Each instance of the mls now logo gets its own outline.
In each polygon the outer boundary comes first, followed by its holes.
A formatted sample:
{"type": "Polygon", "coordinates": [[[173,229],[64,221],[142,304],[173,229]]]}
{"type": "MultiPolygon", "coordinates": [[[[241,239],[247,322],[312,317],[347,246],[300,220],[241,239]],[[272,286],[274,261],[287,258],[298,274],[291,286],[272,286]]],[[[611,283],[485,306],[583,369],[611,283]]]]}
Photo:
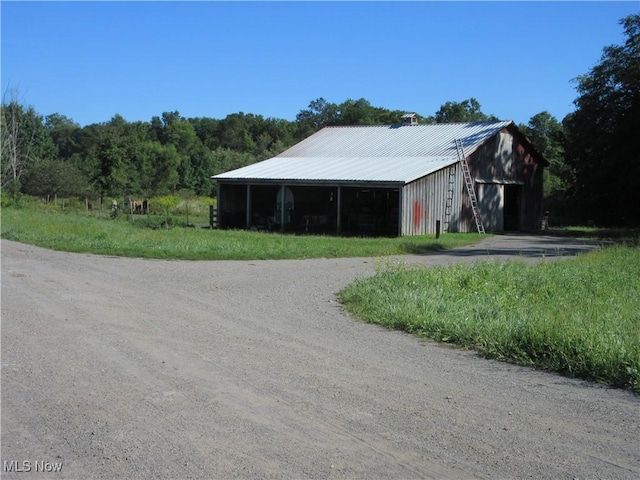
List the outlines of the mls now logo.
{"type": "Polygon", "coordinates": [[[33,462],[26,460],[21,462],[4,460],[3,463],[3,472],[8,473],[37,472],[56,473],[62,471],[63,462],[51,462],[37,461],[33,462]]]}

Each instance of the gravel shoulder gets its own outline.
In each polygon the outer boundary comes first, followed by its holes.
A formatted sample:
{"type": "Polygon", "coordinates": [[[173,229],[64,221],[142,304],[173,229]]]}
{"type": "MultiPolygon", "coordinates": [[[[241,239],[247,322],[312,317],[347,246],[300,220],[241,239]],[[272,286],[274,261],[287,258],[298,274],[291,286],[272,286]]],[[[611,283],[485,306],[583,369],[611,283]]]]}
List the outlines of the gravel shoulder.
{"type": "Polygon", "coordinates": [[[187,262],[132,259],[58,252],[9,241],[1,240],[1,363],[1,430],[3,478],[437,478],[579,478],[634,479],[640,477],[640,398],[630,393],[527,368],[484,359],[471,352],[452,349],[351,319],[335,300],[335,293],[357,278],[374,274],[376,266],[387,261],[441,265],[464,261],[521,259],[527,262],[554,260],[596,247],[582,240],[513,235],[492,237],[475,246],[433,255],[373,258],[260,261],[187,262]],[[62,463],[62,472],[35,472],[36,462],[62,463]],[[7,462],[29,462],[30,472],[8,472],[7,462]]]}

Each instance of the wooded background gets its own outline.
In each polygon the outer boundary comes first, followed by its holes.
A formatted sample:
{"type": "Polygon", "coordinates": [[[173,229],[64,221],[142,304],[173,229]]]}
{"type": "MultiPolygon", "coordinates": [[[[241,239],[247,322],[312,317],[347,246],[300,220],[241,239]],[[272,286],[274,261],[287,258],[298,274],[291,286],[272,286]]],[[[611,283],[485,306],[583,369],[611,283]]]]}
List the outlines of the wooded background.
{"type": "MultiPolygon", "coordinates": [[[[242,112],[230,114],[223,119],[182,117],[178,111],[162,113],[148,121],[127,122],[119,113],[106,122],[82,127],[60,112],[42,117],[33,106],[25,105],[16,89],[8,89],[3,96],[0,123],[2,191],[4,197],[16,198],[23,194],[45,198],[78,196],[92,199],[129,196],[150,197],[183,191],[195,195],[214,196],[216,187],[210,176],[275,156],[325,126],[396,124],[405,112],[372,106],[365,98],[334,103],[322,98],[315,99],[291,121],[242,112]]],[[[636,196],[640,186],[640,162],[634,144],[640,133],[640,15],[631,15],[621,20],[626,38],[625,44],[605,47],[599,63],[575,81],[577,94],[574,111],[560,121],[546,111],[534,115],[527,124],[518,125],[551,164],[545,173],[545,208],[554,215],[575,223],[592,222],[605,226],[640,226],[640,207],[636,196]]],[[[421,123],[460,122],[498,120],[494,115],[484,113],[474,97],[461,101],[448,101],[435,113],[426,115],[416,112],[421,123]]]]}

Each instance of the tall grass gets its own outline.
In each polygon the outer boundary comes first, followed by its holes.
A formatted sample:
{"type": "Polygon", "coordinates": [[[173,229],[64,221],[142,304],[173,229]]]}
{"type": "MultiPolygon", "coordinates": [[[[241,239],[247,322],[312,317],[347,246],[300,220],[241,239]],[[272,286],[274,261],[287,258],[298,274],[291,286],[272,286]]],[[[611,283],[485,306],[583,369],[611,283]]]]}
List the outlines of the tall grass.
{"type": "Polygon", "coordinates": [[[366,321],[409,332],[422,337],[477,350],[485,356],[543,368],[640,392],[640,248],[631,246],[616,246],[561,262],[551,262],[530,266],[517,262],[504,264],[486,263],[448,267],[410,268],[388,265],[379,269],[374,277],[357,281],[341,292],[339,296],[347,310],[366,321]]]}
{"type": "Polygon", "coordinates": [[[434,251],[475,243],[481,238],[477,234],[447,234],[436,240],[434,236],[391,238],[345,238],[330,236],[292,235],[258,232],[211,230],[207,228],[186,227],[184,221],[174,218],[170,223],[174,228],[163,228],[168,224],[166,215],[135,216],[121,215],[114,220],[107,215],[100,217],[85,213],[75,213],[68,209],[63,212],[59,207],[42,209],[30,205],[22,208],[6,207],[2,208],[2,222],[0,231],[1,237],[57,250],[136,257],[199,260],[293,259],[331,257],[377,256],[434,251]]]}

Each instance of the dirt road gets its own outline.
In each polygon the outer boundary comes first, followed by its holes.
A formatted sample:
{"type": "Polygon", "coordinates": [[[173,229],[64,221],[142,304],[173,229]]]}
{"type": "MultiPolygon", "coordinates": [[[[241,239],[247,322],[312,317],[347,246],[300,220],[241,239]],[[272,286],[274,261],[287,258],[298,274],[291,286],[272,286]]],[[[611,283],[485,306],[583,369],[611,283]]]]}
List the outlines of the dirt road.
{"type": "MultiPolygon", "coordinates": [[[[394,478],[481,478],[628,479],[640,477],[640,398],[626,392],[486,359],[353,320],[342,312],[334,293],[357,277],[373,274],[377,261],[369,258],[290,261],[196,262],[129,259],[56,252],[2,240],[2,478],[394,478]]],[[[548,237],[498,236],[472,247],[444,254],[403,258],[409,263],[442,264],[487,258],[508,259],[515,255],[530,261],[574,254],[593,245],[548,237]]]]}

